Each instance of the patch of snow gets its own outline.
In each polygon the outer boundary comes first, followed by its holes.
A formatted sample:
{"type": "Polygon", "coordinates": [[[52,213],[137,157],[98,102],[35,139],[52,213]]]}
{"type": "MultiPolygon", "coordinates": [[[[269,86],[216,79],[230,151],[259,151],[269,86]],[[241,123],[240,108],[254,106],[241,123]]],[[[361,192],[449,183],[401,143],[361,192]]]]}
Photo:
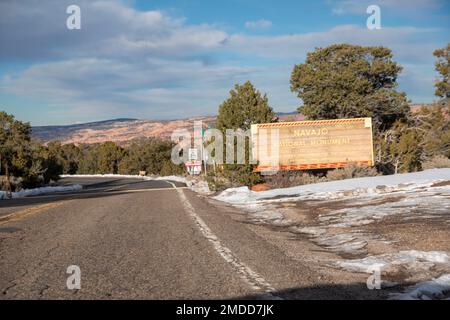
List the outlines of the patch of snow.
{"type": "Polygon", "coordinates": [[[207,182],[201,179],[192,179],[186,181],[186,186],[187,184],[188,188],[195,192],[199,194],[205,195],[209,195],[213,193],[210,190],[207,182]]]}
{"type": "Polygon", "coordinates": [[[298,233],[310,235],[315,236],[319,236],[325,233],[326,233],[326,229],[321,228],[317,227],[306,227],[300,228],[296,226],[289,228],[289,230],[290,232],[294,233],[298,233]]]}
{"type": "Polygon", "coordinates": [[[249,215],[248,219],[250,222],[258,224],[265,224],[275,226],[289,226],[292,222],[286,219],[285,219],[281,211],[282,210],[272,210],[272,208],[263,206],[258,204],[250,204],[248,208],[246,208],[249,215]]]}
{"type": "Polygon", "coordinates": [[[359,255],[366,254],[369,241],[374,241],[389,244],[387,240],[376,234],[359,232],[353,227],[361,227],[381,220],[389,216],[398,215],[402,220],[442,218],[444,215],[450,219],[450,202],[448,196],[450,192],[450,186],[431,187],[435,182],[443,180],[450,180],[450,169],[435,169],[421,172],[399,175],[353,179],[288,188],[257,192],[250,191],[247,187],[234,188],[228,189],[214,198],[229,203],[249,213],[251,222],[270,224],[277,226],[288,226],[291,233],[308,235],[312,241],[330,251],[347,255],[359,255]],[[282,217],[285,210],[297,210],[290,208],[277,208],[276,204],[282,202],[295,202],[314,199],[323,202],[334,201],[341,198],[346,199],[345,208],[333,210],[333,206],[329,206],[328,211],[318,215],[318,225],[314,226],[298,227],[282,217]],[[335,228],[352,228],[352,231],[340,230],[337,236],[335,228]],[[269,218],[278,214],[282,216],[276,219],[269,218]],[[386,184],[381,187],[377,184],[381,181],[386,184]],[[351,190],[356,184],[358,188],[351,190]]]}
{"type": "Polygon", "coordinates": [[[399,293],[391,295],[391,299],[402,300],[424,300],[441,299],[445,298],[446,294],[450,293],[450,274],[446,274],[430,281],[419,283],[411,287],[404,293],[399,293]]]}
{"type": "MultiPolygon", "coordinates": [[[[12,197],[13,199],[18,198],[20,198],[32,196],[36,196],[44,194],[48,194],[64,192],[77,191],[82,190],[82,186],[80,185],[73,185],[69,186],[61,186],[49,187],[45,187],[30,189],[24,189],[18,192],[14,192],[12,193],[12,197]]],[[[0,199],[6,199],[6,192],[2,191],[0,191],[0,199]]]]}
{"type": "Polygon", "coordinates": [[[437,264],[449,264],[449,257],[446,252],[438,251],[431,251],[427,252],[423,251],[410,250],[408,251],[402,251],[392,254],[386,254],[375,256],[369,256],[365,258],[340,261],[336,261],[336,265],[341,268],[345,269],[349,271],[365,273],[372,273],[375,268],[380,268],[381,270],[390,267],[404,267],[408,269],[418,269],[427,270],[437,264]]]}
{"type": "Polygon", "coordinates": [[[372,204],[369,199],[365,205],[359,203],[356,207],[354,202],[352,202],[352,207],[336,210],[319,216],[319,222],[328,224],[333,227],[347,227],[367,225],[376,221],[381,220],[387,216],[398,215],[402,215],[404,220],[417,219],[415,218],[425,219],[429,219],[444,215],[450,214],[450,202],[446,196],[439,194],[444,188],[450,195],[450,187],[447,187],[432,191],[421,191],[414,195],[410,195],[396,201],[390,201],[380,204],[372,204]]]}
{"type": "Polygon", "coordinates": [[[317,243],[317,244],[335,252],[350,254],[362,254],[366,253],[365,247],[367,246],[367,241],[361,239],[357,237],[351,233],[341,233],[334,235],[322,235],[313,240],[317,243]]]}
{"type": "Polygon", "coordinates": [[[230,203],[233,204],[241,204],[246,202],[250,200],[257,200],[251,198],[255,198],[257,193],[252,191],[247,187],[239,187],[237,188],[230,188],[225,190],[218,195],[219,196],[213,197],[217,200],[230,203]]]}

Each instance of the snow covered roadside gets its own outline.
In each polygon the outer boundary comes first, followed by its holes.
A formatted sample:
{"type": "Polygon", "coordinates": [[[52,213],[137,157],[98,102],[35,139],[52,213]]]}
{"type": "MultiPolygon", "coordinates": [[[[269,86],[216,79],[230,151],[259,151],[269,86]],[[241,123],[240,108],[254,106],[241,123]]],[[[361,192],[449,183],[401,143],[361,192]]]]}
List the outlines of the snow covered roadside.
{"type": "Polygon", "coordinates": [[[410,191],[415,189],[429,186],[440,181],[450,180],[450,168],[433,169],[420,172],[383,176],[358,178],[304,185],[288,188],[270,190],[259,192],[254,192],[245,187],[226,189],[214,199],[232,204],[244,204],[277,198],[273,201],[287,201],[321,199],[335,199],[347,196],[370,195],[382,194],[395,191],[410,191]]]}
{"type": "MultiPolygon", "coordinates": [[[[80,185],[73,185],[69,186],[61,186],[49,187],[45,187],[30,189],[24,189],[18,192],[13,192],[12,195],[12,199],[21,198],[32,196],[36,196],[44,194],[49,194],[63,192],[77,191],[82,190],[82,186],[80,185]]],[[[0,191],[0,200],[2,199],[6,199],[6,192],[2,191],[0,191]]]]}
{"type": "Polygon", "coordinates": [[[450,182],[450,169],[434,169],[421,172],[396,175],[351,179],[257,192],[250,191],[247,187],[228,189],[214,198],[232,205],[248,213],[247,222],[275,227],[279,230],[306,236],[311,242],[336,255],[319,258],[323,266],[328,266],[352,273],[371,274],[376,270],[380,270],[382,277],[382,285],[386,288],[395,285],[419,283],[404,295],[399,293],[395,298],[401,299],[410,297],[439,299],[448,297],[447,293],[436,283],[436,277],[442,285],[441,275],[450,274],[450,252],[446,245],[418,245],[415,234],[401,234],[413,230],[421,233],[420,224],[424,227],[423,241],[431,243],[436,236],[437,242],[446,240],[445,225],[450,226],[450,182]],[[436,224],[443,228],[441,236],[430,232],[436,224]],[[430,286],[436,288],[433,294],[423,294],[430,286]],[[389,228],[396,226],[402,231],[390,232],[389,228]]]}
{"type": "MultiPolygon", "coordinates": [[[[429,275],[431,270],[437,268],[443,272],[450,272],[450,260],[449,256],[446,252],[438,251],[431,251],[427,252],[414,250],[402,251],[396,253],[386,254],[375,256],[369,256],[365,258],[340,261],[336,261],[335,265],[351,272],[357,272],[371,274],[375,272],[379,272],[382,287],[390,287],[398,285],[398,283],[385,280],[386,274],[393,275],[406,272],[411,275],[420,275],[421,278],[429,275]]],[[[425,300],[436,299],[444,299],[445,295],[450,293],[450,274],[445,274],[436,279],[419,283],[406,289],[405,293],[395,293],[391,294],[390,299],[408,300],[413,299],[425,300]]]]}
{"type": "MultiPolygon", "coordinates": [[[[336,253],[355,256],[367,254],[367,247],[369,243],[388,244],[380,235],[363,232],[356,227],[362,227],[395,216],[405,221],[417,219],[447,219],[450,226],[450,202],[448,196],[450,192],[450,185],[433,186],[436,182],[445,181],[450,181],[450,169],[434,169],[421,172],[397,175],[361,178],[299,186],[291,188],[270,190],[261,192],[254,192],[245,187],[226,190],[214,198],[231,204],[249,213],[249,220],[254,223],[287,227],[289,232],[296,234],[305,234],[316,244],[336,253]],[[295,221],[290,220],[295,209],[283,207],[283,203],[295,203],[309,200],[318,200],[325,205],[328,201],[345,200],[349,202],[342,208],[332,206],[326,211],[321,211],[317,216],[315,225],[302,226],[295,221]],[[395,195],[397,199],[386,200],[386,197],[395,195]]],[[[305,204],[301,206],[304,210],[309,205],[305,204]]]]}
{"type": "Polygon", "coordinates": [[[61,175],[61,178],[113,178],[136,179],[140,179],[146,181],[169,181],[176,182],[185,183],[187,187],[197,193],[207,195],[211,193],[206,182],[202,180],[191,177],[173,176],[175,175],[167,176],[147,176],[131,175],[109,174],[87,174],[85,175],[61,175]]]}

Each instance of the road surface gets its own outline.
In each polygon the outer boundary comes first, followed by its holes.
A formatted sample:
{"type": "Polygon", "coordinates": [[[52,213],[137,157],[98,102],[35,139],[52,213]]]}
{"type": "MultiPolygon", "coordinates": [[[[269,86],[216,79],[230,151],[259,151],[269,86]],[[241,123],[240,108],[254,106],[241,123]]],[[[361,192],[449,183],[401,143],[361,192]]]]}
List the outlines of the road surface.
{"type": "Polygon", "coordinates": [[[128,179],[71,178],[62,181],[67,184],[80,182],[85,188],[80,192],[11,200],[0,201],[0,299],[240,299],[300,299],[357,298],[378,297],[360,283],[343,287],[333,284],[333,280],[325,277],[318,266],[311,262],[289,256],[284,250],[255,231],[255,227],[243,222],[242,214],[234,209],[211,201],[190,191],[182,184],[163,181],[147,181],[128,179]],[[74,265],[80,268],[80,289],[68,289],[67,284],[67,268],[74,265]]]}

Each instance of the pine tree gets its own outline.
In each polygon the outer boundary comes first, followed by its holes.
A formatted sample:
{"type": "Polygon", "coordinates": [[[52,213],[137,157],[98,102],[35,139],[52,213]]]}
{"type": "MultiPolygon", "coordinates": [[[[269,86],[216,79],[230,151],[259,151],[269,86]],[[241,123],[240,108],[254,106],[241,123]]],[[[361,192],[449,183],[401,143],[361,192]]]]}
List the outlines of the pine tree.
{"type": "Polygon", "coordinates": [[[441,78],[435,84],[436,89],[435,94],[440,97],[448,99],[450,96],[450,42],[447,47],[435,50],[433,54],[439,59],[435,64],[435,69],[440,74],[441,78]]]}
{"type": "MultiPolygon", "coordinates": [[[[256,89],[249,80],[242,85],[236,84],[233,90],[230,91],[230,97],[220,105],[217,119],[216,128],[222,131],[224,135],[227,129],[239,129],[246,130],[250,129],[251,124],[260,123],[264,123],[276,121],[276,116],[269,104],[267,96],[262,94],[256,89]]],[[[253,172],[253,166],[249,161],[249,145],[250,141],[247,141],[245,148],[245,164],[225,164],[223,167],[223,173],[232,186],[239,185],[252,185],[260,181],[260,175],[253,172]]],[[[226,142],[224,145],[224,155],[226,152],[226,142]]],[[[232,147],[237,145],[234,143],[232,147]]]]}
{"type": "Polygon", "coordinates": [[[217,120],[216,126],[218,129],[223,131],[227,129],[241,129],[246,130],[250,128],[251,124],[271,122],[275,119],[275,115],[272,109],[269,105],[267,95],[259,92],[249,80],[242,85],[236,84],[233,90],[230,91],[230,97],[220,105],[217,120]]]}
{"type": "Polygon", "coordinates": [[[8,192],[11,192],[11,176],[14,175],[21,176],[30,160],[28,146],[29,146],[31,129],[29,123],[25,123],[15,120],[14,116],[8,114],[4,112],[0,112],[0,173],[3,172],[6,179],[6,188],[8,192]]]}
{"type": "Polygon", "coordinates": [[[398,73],[403,69],[397,63],[392,60],[392,54],[390,49],[383,47],[367,47],[345,44],[338,44],[323,48],[319,48],[307,54],[307,58],[305,62],[294,67],[291,77],[291,90],[296,93],[303,101],[303,106],[299,107],[298,111],[310,119],[326,119],[364,117],[372,117],[375,131],[380,132],[389,128],[397,120],[406,118],[409,113],[409,108],[405,93],[396,91],[398,73]]]}

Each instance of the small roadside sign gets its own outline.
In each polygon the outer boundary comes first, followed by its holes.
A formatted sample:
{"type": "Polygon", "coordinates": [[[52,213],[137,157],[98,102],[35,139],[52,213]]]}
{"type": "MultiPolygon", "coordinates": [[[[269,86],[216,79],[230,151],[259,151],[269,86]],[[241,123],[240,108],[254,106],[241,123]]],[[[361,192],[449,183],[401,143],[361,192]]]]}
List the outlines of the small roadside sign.
{"type": "Polygon", "coordinates": [[[198,150],[195,148],[189,148],[188,155],[189,162],[190,161],[194,161],[198,159],[198,150]]]}
{"type": "Polygon", "coordinates": [[[186,168],[187,172],[191,175],[197,175],[201,173],[202,164],[201,161],[190,161],[185,163],[186,168]]]}

